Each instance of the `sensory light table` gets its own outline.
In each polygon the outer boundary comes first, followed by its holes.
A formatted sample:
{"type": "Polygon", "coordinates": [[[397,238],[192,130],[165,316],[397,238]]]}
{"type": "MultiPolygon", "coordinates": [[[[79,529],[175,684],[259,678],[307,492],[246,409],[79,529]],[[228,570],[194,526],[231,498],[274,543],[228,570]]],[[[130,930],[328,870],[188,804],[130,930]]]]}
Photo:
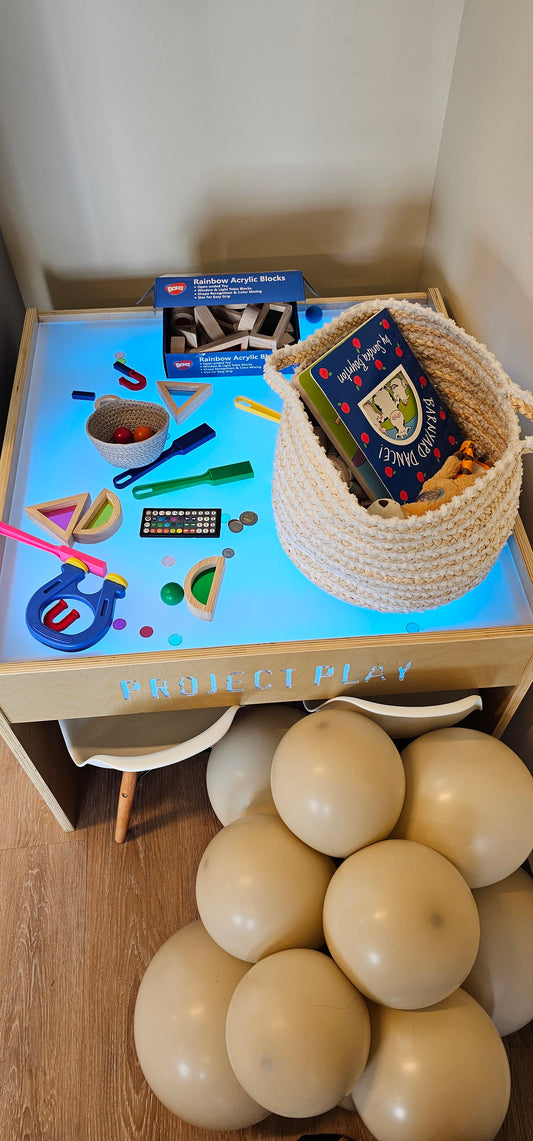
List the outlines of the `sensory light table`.
{"type": "MultiPolygon", "coordinates": [[[[120,523],[90,549],[126,587],[115,600],[112,620],[100,641],[71,653],[38,642],[25,623],[28,600],[59,571],[48,552],[3,538],[0,577],[3,619],[0,640],[0,732],[64,829],[75,828],[77,770],[71,761],[58,726],[59,719],[92,718],[185,709],[322,699],[345,693],[370,698],[442,691],[489,690],[500,700],[492,729],[500,736],[533,680],[533,556],[520,519],[489,576],[480,586],[454,603],[423,613],[383,614],[347,605],[314,586],[289,561],[277,539],[269,494],[280,401],[261,376],[212,377],[212,391],[181,424],[171,417],[167,443],[206,422],[215,432],[196,450],[172,456],[149,476],[113,492],[119,498],[120,523]],[[190,480],[190,485],[139,500],[133,492],[140,484],[183,481],[211,470],[248,462],[254,476],[220,483],[190,480]],[[164,526],[165,519],[175,520],[178,511],[181,519],[217,519],[215,530],[187,533],[164,526]],[[144,509],[161,514],[160,534],[143,533],[144,509]],[[204,565],[205,594],[194,587],[191,583],[191,570],[204,565]]],[[[125,395],[114,363],[118,353],[147,383],[143,391],[126,396],[159,403],[163,380],[161,313],[134,307],[123,310],[27,312],[0,465],[0,505],[3,522],[55,542],[24,513],[27,505],[86,496],[95,502],[118,474],[94,448],[84,429],[94,403],[71,394],[125,395]]],[[[313,299],[298,306],[301,338],[361,298],[313,299]]],[[[444,305],[436,289],[401,296],[444,312],[444,305]]],[[[79,591],[95,592],[103,581],[90,574],[79,591]]],[[[73,556],[87,545],[80,540],[71,543],[73,556]]],[[[79,624],[93,620],[89,607],[79,624]]]]}

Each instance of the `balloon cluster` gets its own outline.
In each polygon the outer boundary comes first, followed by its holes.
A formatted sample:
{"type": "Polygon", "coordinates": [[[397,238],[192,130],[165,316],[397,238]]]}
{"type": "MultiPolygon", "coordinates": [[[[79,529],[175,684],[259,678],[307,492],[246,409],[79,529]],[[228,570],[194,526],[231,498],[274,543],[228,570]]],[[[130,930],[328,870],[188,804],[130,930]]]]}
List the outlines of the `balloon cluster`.
{"type": "Polygon", "coordinates": [[[223,827],[206,848],[197,870],[196,894],[200,919],[177,931],[155,954],[141,982],[135,1009],[135,1042],[141,1068],[154,1093],[169,1109],[193,1125],[229,1131],[250,1126],[272,1113],[294,1118],[314,1117],[341,1104],[356,1110],[377,1141],[492,1141],[504,1120],[510,1097],[509,1065],[501,1036],[519,1029],[533,1017],[533,880],[521,867],[533,847],[533,778],[517,754],[495,738],[463,727],[437,729],[411,741],[401,753],[382,727],[351,709],[331,705],[309,716],[289,706],[258,707],[241,711],[225,738],[213,748],[206,768],[209,800],[223,827]]]}

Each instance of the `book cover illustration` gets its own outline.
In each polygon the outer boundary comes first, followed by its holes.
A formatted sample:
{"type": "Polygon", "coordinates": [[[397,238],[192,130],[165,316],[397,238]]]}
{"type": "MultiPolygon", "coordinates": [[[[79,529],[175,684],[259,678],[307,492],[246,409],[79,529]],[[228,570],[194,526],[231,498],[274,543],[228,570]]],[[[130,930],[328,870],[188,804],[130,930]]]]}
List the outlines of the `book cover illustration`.
{"type": "Polygon", "coordinates": [[[336,345],[294,380],[303,399],[371,498],[389,497],[401,502],[416,501],[424,481],[438,471],[448,456],[459,448],[462,436],[454,420],[434,389],[387,309],[383,309],[336,345]]]}

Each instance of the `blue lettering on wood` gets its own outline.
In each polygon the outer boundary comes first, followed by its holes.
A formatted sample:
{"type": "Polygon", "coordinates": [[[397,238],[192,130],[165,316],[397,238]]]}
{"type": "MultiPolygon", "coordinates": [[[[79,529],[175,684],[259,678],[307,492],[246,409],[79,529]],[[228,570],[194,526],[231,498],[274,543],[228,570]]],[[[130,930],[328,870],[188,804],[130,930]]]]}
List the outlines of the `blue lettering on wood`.
{"type": "Polygon", "coordinates": [[[169,699],[170,695],[166,681],[163,679],[151,678],[150,683],[151,692],[153,698],[158,699],[161,694],[169,699]]]}
{"type": "Polygon", "coordinates": [[[192,676],[188,675],[179,679],[179,685],[180,693],[185,696],[193,696],[197,694],[198,690],[198,686],[197,679],[192,676]],[[190,688],[187,687],[186,683],[190,683],[190,688]]]}
{"type": "Polygon", "coordinates": [[[130,680],[122,681],[120,683],[124,699],[128,701],[130,700],[130,693],[136,691],[140,689],[140,683],[136,681],[130,680]]]}
{"type": "Polygon", "coordinates": [[[240,692],[245,692],[245,688],[243,687],[234,686],[232,679],[238,675],[243,676],[243,671],[235,671],[227,675],[227,690],[229,693],[240,692]]]}
{"type": "Polygon", "coordinates": [[[268,669],[261,669],[257,670],[254,676],[254,680],[255,688],[261,690],[266,690],[272,687],[272,683],[270,681],[267,685],[262,685],[260,681],[260,676],[263,674],[270,676],[272,675],[272,671],[268,669]]]}

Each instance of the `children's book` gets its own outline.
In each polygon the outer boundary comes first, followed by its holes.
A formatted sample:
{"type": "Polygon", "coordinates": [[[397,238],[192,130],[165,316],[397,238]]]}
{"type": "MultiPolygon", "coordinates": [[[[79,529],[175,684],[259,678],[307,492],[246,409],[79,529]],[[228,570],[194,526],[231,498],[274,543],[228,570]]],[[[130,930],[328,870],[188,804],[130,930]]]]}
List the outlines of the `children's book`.
{"type": "Polygon", "coordinates": [[[414,355],[387,309],[383,309],[352,332],[303,372],[295,377],[295,383],[304,401],[371,499],[392,498],[401,503],[417,500],[424,482],[439,470],[448,456],[459,449],[462,434],[414,355]]]}

